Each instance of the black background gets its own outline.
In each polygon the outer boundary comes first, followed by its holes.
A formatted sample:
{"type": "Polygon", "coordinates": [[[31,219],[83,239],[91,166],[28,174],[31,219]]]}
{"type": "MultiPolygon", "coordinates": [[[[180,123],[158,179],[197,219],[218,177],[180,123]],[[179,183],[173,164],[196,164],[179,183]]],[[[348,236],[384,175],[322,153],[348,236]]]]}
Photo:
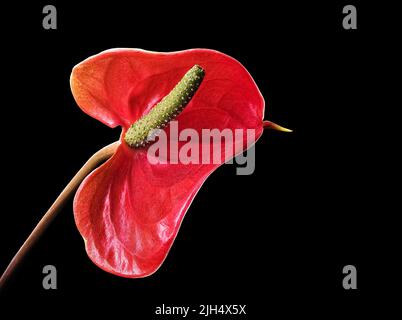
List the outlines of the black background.
{"type": "MultiPolygon", "coordinates": [[[[358,14],[358,30],[342,29],[342,9],[348,2],[261,4],[246,2],[165,4],[112,1],[108,4],[49,1],[3,8],[3,35],[2,95],[3,177],[0,266],[3,270],[23,241],[68,181],[88,158],[101,147],[118,139],[120,129],[111,129],[84,114],[76,105],[69,88],[69,76],[73,66],[89,56],[109,48],[130,47],[158,51],[171,51],[199,47],[220,50],[238,59],[252,74],[266,100],[266,118],[293,129],[293,134],[266,132],[256,146],[256,172],[250,176],[236,176],[234,166],[224,165],[208,179],[191,206],[172,249],[161,269],[151,277],[131,280],[117,277],[100,270],[87,258],[82,240],[74,224],[71,201],[62,211],[21,266],[3,293],[16,302],[35,302],[30,311],[45,314],[55,305],[60,312],[74,312],[84,305],[89,313],[127,312],[129,319],[151,319],[156,305],[247,304],[248,319],[258,319],[278,312],[285,318],[291,315],[316,317],[357,315],[377,306],[378,297],[388,293],[387,287],[396,280],[390,271],[396,266],[391,260],[398,254],[393,249],[397,236],[392,230],[387,198],[392,197],[385,182],[387,167],[383,165],[385,144],[375,130],[382,125],[380,75],[387,55],[382,44],[386,39],[378,24],[375,5],[356,3],[358,14]],[[47,4],[55,4],[58,11],[58,30],[42,29],[42,7],[47,4]],[[42,287],[42,267],[48,264],[56,265],[58,272],[58,289],[46,291],[42,287]],[[356,265],[358,273],[358,289],[346,291],[342,286],[342,267],[348,264],[356,265]]],[[[24,307],[15,307],[14,312],[19,313],[24,307]]]]}

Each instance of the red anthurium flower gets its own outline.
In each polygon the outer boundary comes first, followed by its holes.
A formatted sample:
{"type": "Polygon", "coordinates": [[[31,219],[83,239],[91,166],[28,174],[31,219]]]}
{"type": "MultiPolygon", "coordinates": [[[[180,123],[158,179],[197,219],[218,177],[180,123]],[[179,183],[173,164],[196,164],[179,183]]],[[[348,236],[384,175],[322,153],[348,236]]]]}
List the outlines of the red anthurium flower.
{"type": "MultiPolygon", "coordinates": [[[[234,145],[233,151],[223,155],[218,163],[152,163],[146,155],[152,144],[138,147],[127,144],[126,135],[131,126],[147,115],[181,80],[185,74],[195,66],[202,68],[197,71],[203,78],[186,101],[187,105],[179,114],[173,113],[180,130],[190,128],[201,134],[202,129],[254,129],[253,143],[261,136],[264,127],[271,124],[263,121],[264,109],[264,99],[247,70],[235,59],[216,51],[199,49],[168,53],[159,53],[133,49],[117,49],[103,52],[86,60],[74,67],[71,77],[71,86],[74,97],[82,110],[110,127],[122,126],[122,133],[118,149],[109,160],[90,174],[81,185],[74,199],[74,215],[77,226],[85,241],[87,253],[93,262],[101,268],[116,275],[133,278],[148,276],[158,269],[167,255],[177,234],[184,216],[196,194],[208,176],[225,161],[247,148],[246,143],[234,145]]],[[[166,121],[165,132],[169,132],[170,122],[166,121]]],[[[191,81],[200,77],[189,74],[191,81]]],[[[170,113],[167,120],[172,120],[170,113]]]]}

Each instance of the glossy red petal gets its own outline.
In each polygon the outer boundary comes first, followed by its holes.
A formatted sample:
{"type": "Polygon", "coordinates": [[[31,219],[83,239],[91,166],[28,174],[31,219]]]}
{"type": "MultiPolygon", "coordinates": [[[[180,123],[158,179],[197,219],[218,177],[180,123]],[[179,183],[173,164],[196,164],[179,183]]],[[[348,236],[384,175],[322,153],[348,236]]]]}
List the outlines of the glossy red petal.
{"type": "MultiPolygon", "coordinates": [[[[129,125],[144,114],[172,89],[190,67],[196,64],[202,65],[206,74],[203,82],[193,98],[177,119],[179,130],[190,128],[200,133],[202,129],[255,129],[255,136],[251,139],[243,136],[241,140],[233,142],[233,149],[227,153],[223,152],[217,164],[153,164],[148,160],[148,149],[131,149],[123,142],[112,158],[86,178],[77,192],[74,203],[74,213],[77,226],[85,241],[87,252],[92,261],[106,271],[122,276],[135,278],[149,275],[156,271],[167,255],[187,210],[197,192],[207,177],[221,164],[246,148],[247,142],[252,143],[261,136],[264,101],[252,78],[239,62],[219,52],[208,50],[191,50],[173,53],[154,53],[137,50],[112,50],[88,59],[74,68],[71,82],[74,95],[81,108],[87,113],[110,126],[123,125],[123,135],[129,125]]],[[[214,144],[223,151],[224,145],[219,141],[214,144]]],[[[172,123],[165,130],[169,136],[172,123]]],[[[201,149],[204,142],[194,144],[201,149]]],[[[180,141],[179,148],[185,144],[180,141]]]]}
{"type": "Polygon", "coordinates": [[[197,49],[168,53],[152,52],[136,49],[116,49],[106,51],[91,57],[74,67],[70,81],[73,94],[78,104],[84,112],[111,127],[122,126],[126,128],[146,113],[160,100],[167,95],[188,70],[195,64],[199,64],[205,71],[206,75],[202,84],[197,93],[198,98],[192,100],[186,108],[185,112],[198,110],[202,114],[208,109],[218,109],[229,114],[231,118],[249,127],[256,127],[263,117],[264,107],[264,101],[252,78],[243,66],[236,60],[220,52],[204,49],[197,49]]]}

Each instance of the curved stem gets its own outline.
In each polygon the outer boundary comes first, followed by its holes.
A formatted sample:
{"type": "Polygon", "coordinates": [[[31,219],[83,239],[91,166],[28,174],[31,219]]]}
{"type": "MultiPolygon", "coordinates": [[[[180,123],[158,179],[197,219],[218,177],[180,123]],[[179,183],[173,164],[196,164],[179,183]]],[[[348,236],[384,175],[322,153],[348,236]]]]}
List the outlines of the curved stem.
{"type": "Polygon", "coordinates": [[[0,290],[2,289],[7,281],[21,262],[46,229],[56,216],[60,210],[75,192],[80,184],[88,174],[92,172],[101,162],[103,162],[112,156],[121,142],[117,141],[103,148],[95,153],[84,165],[77,173],[67,185],[33,230],[11,261],[1,277],[0,282],[0,290]]]}

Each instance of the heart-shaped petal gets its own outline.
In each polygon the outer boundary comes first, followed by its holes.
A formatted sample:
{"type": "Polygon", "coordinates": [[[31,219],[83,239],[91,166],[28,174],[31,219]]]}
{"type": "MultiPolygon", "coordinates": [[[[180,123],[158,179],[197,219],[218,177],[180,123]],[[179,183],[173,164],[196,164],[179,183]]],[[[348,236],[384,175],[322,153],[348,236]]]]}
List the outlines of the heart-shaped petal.
{"type": "MultiPolygon", "coordinates": [[[[112,127],[119,125],[123,127],[123,136],[129,126],[145,114],[158,102],[171,91],[188,69],[198,63],[205,71],[205,78],[194,97],[177,118],[178,130],[193,129],[201,136],[203,129],[255,130],[252,139],[243,134],[241,141],[235,141],[232,148],[222,154],[216,163],[151,163],[149,156],[151,146],[141,149],[131,149],[121,138],[121,144],[113,157],[87,177],[81,185],[74,200],[74,213],[77,226],[85,241],[87,253],[94,263],[106,271],[125,277],[144,277],[156,271],[165,259],[177,234],[185,214],[193,199],[207,177],[222,164],[247,148],[260,137],[263,129],[264,100],[250,75],[239,62],[217,51],[197,49],[171,53],[158,53],[132,49],[107,51],[86,60],[74,68],[71,78],[72,91],[78,104],[86,113],[112,127]]],[[[174,139],[171,134],[172,123],[164,129],[169,139],[174,139]]],[[[201,149],[204,141],[191,142],[201,149]]],[[[221,140],[217,140],[218,148],[225,151],[221,140]]],[[[180,141],[179,148],[186,144],[180,141]]]]}

